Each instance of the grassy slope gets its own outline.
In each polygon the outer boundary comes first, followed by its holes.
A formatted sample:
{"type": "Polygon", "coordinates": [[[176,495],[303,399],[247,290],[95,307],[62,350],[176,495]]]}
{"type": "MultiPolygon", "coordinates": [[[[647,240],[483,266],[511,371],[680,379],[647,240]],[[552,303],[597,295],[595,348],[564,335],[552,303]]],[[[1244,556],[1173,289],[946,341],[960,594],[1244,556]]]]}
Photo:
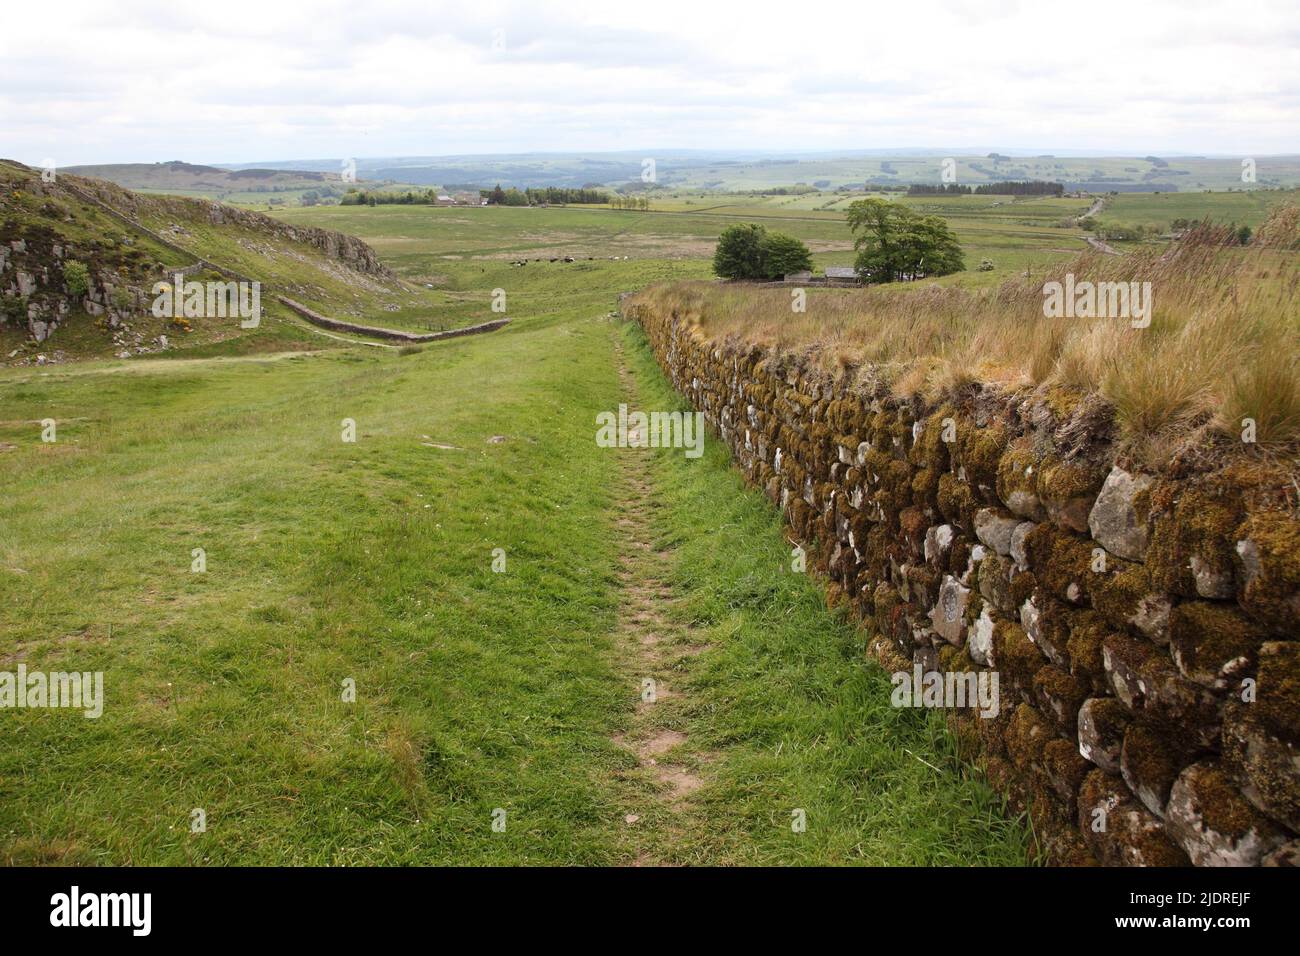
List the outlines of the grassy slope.
{"type": "MultiPolygon", "coordinates": [[[[184,331],[142,309],[131,319],[131,328],[151,344],[160,333],[168,336],[171,349],[196,357],[335,347],[337,341],[318,334],[275,300],[276,293],[287,294],[327,315],[368,325],[439,330],[492,319],[489,291],[456,299],[414,284],[359,274],[306,242],[272,238],[261,230],[229,222],[217,226],[209,221],[206,205],[156,196],[143,203],[142,224],[165,235],[192,256],[161,245],[61,186],[41,187],[38,172],[4,163],[0,169],[0,235],[35,228],[54,230],[73,258],[81,257],[97,271],[115,272],[123,256],[135,256],[144,266],[129,272],[130,283],[148,294],[161,275],[151,269],[153,262],[180,268],[202,256],[263,281],[263,323],[249,334],[227,319],[194,318],[192,331],[184,331]]],[[[0,362],[16,348],[30,355],[62,351],[73,357],[109,357],[119,351],[107,322],[75,309],[44,344],[29,343],[25,325],[0,322],[0,362]]],[[[78,184],[76,176],[60,179],[63,184],[78,184]]],[[[214,274],[194,278],[222,280],[214,274]]]]}
{"type": "MultiPolygon", "coordinates": [[[[638,799],[632,757],[608,740],[631,716],[638,688],[618,671],[612,641],[618,606],[610,493],[616,453],[593,445],[594,413],[618,403],[609,324],[591,320],[610,292],[594,287],[586,297],[522,310],[507,333],[443,344],[414,355],[340,352],[300,357],[0,371],[0,441],[17,447],[0,452],[0,655],[6,668],[105,670],[107,705],[98,722],[61,710],[0,713],[0,858],[14,862],[176,863],[627,862],[630,853],[621,813],[638,799]],[[38,420],[59,419],[59,442],[40,443],[38,420]],[[188,833],[191,808],[207,809],[208,833],[188,833]],[[489,572],[492,548],[508,550],[507,574],[489,572]],[[193,547],[207,549],[207,573],[189,572],[193,547]],[[339,440],[343,417],[358,421],[358,443],[339,440]],[[340,702],[340,681],[356,679],[357,703],[340,702]],[[509,811],[506,833],[490,831],[493,808],[509,811]]],[[[657,466],[664,495],[659,533],[678,546],[674,579],[681,610],[721,645],[692,664],[691,734],[711,750],[716,781],[670,848],[682,859],[712,862],[1014,862],[1023,858],[1024,833],[999,819],[987,789],[957,772],[935,718],[887,707],[888,678],[862,663],[862,638],[822,606],[813,583],[788,573],[776,515],[741,483],[718,447],[698,462],[667,452],[657,466]],[[790,833],[790,808],[808,809],[808,833],[790,833]]],[[[639,367],[655,404],[671,402],[634,331],[626,331],[639,367]]]]}

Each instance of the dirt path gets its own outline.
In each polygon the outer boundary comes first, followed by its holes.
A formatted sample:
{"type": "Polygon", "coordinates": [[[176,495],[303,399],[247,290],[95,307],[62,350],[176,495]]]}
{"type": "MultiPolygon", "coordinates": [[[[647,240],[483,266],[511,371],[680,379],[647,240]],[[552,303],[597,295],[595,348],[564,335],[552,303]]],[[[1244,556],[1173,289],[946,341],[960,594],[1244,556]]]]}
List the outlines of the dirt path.
{"type": "Polygon", "coordinates": [[[1105,207],[1105,201],[1104,197],[1100,197],[1095,200],[1085,212],[1075,218],[1076,223],[1080,222],[1084,219],[1091,217],[1099,213],[1105,207]]]}
{"type": "MultiPolygon", "coordinates": [[[[703,785],[703,761],[689,750],[683,713],[685,699],[678,684],[684,660],[705,648],[692,640],[691,629],[670,622],[666,613],[674,597],[669,581],[671,551],[655,545],[652,514],[658,506],[652,471],[653,449],[620,448],[619,501],[616,522],[621,541],[618,575],[621,588],[621,614],[618,627],[621,662],[631,690],[639,696],[629,731],[614,737],[615,742],[634,753],[638,763],[637,776],[652,783],[655,796],[643,806],[629,807],[623,819],[632,837],[633,865],[654,865],[666,862],[665,854],[681,835],[691,796],[703,785]]],[[[621,341],[615,338],[615,351],[623,397],[629,408],[638,408],[639,395],[634,371],[627,367],[621,341]]]]}
{"type": "MultiPolygon", "coordinates": [[[[1118,256],[1125,254],[1102,240],[1093,236],[1087,236],[1083,239],[1088,245],[1104,254],[1118,256]]],[[[1103,210],[1106,202],[1105,197],[1098,197],[1085,212],[1075,219],[1077,224],[1088,218],[1093,217],[1103,210]]]]}

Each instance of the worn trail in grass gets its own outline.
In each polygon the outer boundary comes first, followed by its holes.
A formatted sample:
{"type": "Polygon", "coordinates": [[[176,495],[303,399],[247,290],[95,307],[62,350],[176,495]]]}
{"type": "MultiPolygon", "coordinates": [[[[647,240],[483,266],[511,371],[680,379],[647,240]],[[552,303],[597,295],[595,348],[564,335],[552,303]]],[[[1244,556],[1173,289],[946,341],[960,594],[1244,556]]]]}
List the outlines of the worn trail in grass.
{"type": "MultiPolygon", "coordinates": [[[[779,516],[758,492],[745,487],[725,448],[710,435],[702,458],[688,460],[680,449],[618,451],[629,459],[636,507],[631,540],[650,543],[641,581],[664,596],[647,622],[630,625],[632,634],[655,636],[650,667],[667,678],[670,695],[634,718],[630,741],[656,741],[670,770],[689,773],[687,792],[660,787],[661,808],[635,824],[635,862],[690,864],[1021,864],[1026,858],[1030,837],[1018,822],[1006,818],[997,794],[963,768],[940,715],[891,707],[889,676],[865,659],[865,634],[851,620],[827,609],[816,581],[794,571],[779,516]]],[[[626,370],[627,391],[644,411],[686,408],[666,383],[638,326],[620,326],[615,358],[626,370]]]]}
{"type": "MultiPolygon", "coordinates": [[[[653,514],[665,505],[654,482],[649,450],[633,447],[644,438],[635,424],[629,428],[628,448],[621,450],[615,525],[619,536],[618,577],[620,588],[619,645],[629,683],[640,691],[630,729],[615,736],[615,742],[634,753],[638,762],[634,777],[651,783],[653,789],[634,811],[625,815],[624,822],[634,829],[635,865],[654,865],[664,860],[663,842],[680,838],[681,824],[676,818],[685,811],[692,794],[702,786],[698,756],[690,754],[682,727],[683,696],[675,684],[681,662],[704,648],[693,642],[693,628],[670,620],[666,612],[677,595],[667,581],[673,551],[656,543],[653,514]]],[[[640,406],[636,374],[628,368],[621,338],[615,338],[614,345],[623,399],[633,410],[640,406]]]]}
{"type": "Polygon", "coordinates": [[[716,441],[694,461],[676,450],[601,449],[594,444],[595,416],[633,395],[643,409],[678,408],[637,329],[591,318],[597,309],[567,305],[526,314],[497,336],[449,342],[409,355],[371,349],[237,361],[118,363],[0,373],[0,669],[104,671],[104,715],[95,721],[68,710],[0,710],[0,860],[17,863],[371,864],[886,863],[1020,862],[1025,834],[1001,815],[992,792],[959,770],[937,717],[890,708],[888,677],[864,663],[864,636],[824,607],[815,584],[791,572],[778,518],[763,498],[745,489],[716,441]],[[55,444],[39,440],[43,418],[60,422],[55,444]],[[656,702],[642,702],[643,678],[656,679],[656,702]],[[807,830],[791,830],[793,810],[805,810],[807,830]],[[356,442],[343,441],[344,418],[356,422],[356,442]],[[205,550],[206,570],[193,571],[194,548],[205,550]],[[206,828],[195,833],[193,810],[204,809],[206,828]]]}

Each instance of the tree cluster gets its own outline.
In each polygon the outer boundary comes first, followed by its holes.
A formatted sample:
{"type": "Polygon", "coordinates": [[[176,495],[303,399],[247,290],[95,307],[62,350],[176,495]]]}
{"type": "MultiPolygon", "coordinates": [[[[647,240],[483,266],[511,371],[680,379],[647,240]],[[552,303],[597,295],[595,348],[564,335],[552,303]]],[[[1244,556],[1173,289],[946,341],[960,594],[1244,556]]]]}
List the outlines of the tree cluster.
{"type": "Polygon", "coordinates": [[[714,273],[723,278],[746,280],[777,280],[787,274],[812,269],[811,253],[805,244],[797,238],[781,233],[769,232],[760,224],[731,225],[721,233],[713,259],[714,273]]]}

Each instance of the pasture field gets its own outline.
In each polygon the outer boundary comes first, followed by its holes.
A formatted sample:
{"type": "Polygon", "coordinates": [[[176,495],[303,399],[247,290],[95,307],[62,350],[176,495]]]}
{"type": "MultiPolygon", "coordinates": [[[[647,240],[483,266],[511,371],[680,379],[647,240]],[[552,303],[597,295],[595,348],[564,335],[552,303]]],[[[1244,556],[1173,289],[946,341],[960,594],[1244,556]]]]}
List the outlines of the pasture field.
{"type": "Polygon", "coordinates": [[[625,274],[596,273],[585,296],[520,297],[507,330],[412,351],[344,348],[238,357],[0,369],[0,528],[0,654],[7,668],[104,672],[103,717],[62,710],[9,710],[0,721],[0,859],[7,863],[153,864],[720,863],[1019,864],[1033,841],[982,782],[960,767],[938,714],[889,706],[889,676],[864,662],[865,635],[824,605],[815,582],[791,572],[777,513],[740,481],[720,443],[693,461],[677,450],[646,451],[635,501],[619,490],[628,451],[596,447],[594,415],[630,399],[617,371],[622,364],[643,408],[676,406],[638,330],[605,318],[625,274]],[[702,786],[681,809],[622,741],[636,735],[643,670],[628,658],[624,631],[635,586],[619,570],[627,506],[636,505],[661,573],[655,584],[664,631],[676,636],[656,672],[675,692],[661,704],[668,748],[659,757],[691,769],[702,786]],[[40,441],[44,418],[58,421],[57,441],[40,441]],[[791,830],[793,809],[806,811],[807,832],[791,830]],[[343,418],[356,421],[356,443],[342,441],[343,418]],[[194,809],[204,811],[206,830],[193,833],[194,809]],[[497,547],[507,559],[502,574],[491,569],[497,547]]]}
{"type": "MultiPolygon", "coordinates": [[[[798,209],[782,201],[791,198],[718,196],[670,200],[646,213],[577,206],[540,208],[391,206],[290,208],[274,214],[286,222],[324,227],[357,235],[372,245],[404,279],[445,292],[449,303],[466,296],[479,296],[468,309],[483,309],[484,293],[496,287],[521,296],[582,296],[587,289],[631,290],[652,281],[710,277],[712,251],[722,230],[735,223],[756,222],[803,239],[813,252],[814,266],[853,265],[854,253],[843,210],[798,209]],[[510,265],[515,259],[562,258],[567,255],[580,261],[573,263],[530,262],[525,266],[510,265]]],[[[940,215],[949,220],[965,252],[968,271],[936,281],[978,287],[989,286],[1026,271],[1040,272],[1084,250],[1086,233],[1072,223],[1090,205],[1086,200],[965,196],[961,197],[913,197],[904,201],[918,209],[940,215]],[[984,257],[995,263],[993,272],[974,271],[984,257]]]]}
{"type": "Polygon", "coordinates": [[[1174,219],[1209,220],[1221,224],[1249,225],[1253,228],[1263,222],[1274,205],[1284,202],[1300,203],[1300,190],[1256,191],[1185,193],[1122,193],[1108,198],[1105,209],[1097,218],[1102,225],[1147,225],[1166,232],[1174,219]]]}

